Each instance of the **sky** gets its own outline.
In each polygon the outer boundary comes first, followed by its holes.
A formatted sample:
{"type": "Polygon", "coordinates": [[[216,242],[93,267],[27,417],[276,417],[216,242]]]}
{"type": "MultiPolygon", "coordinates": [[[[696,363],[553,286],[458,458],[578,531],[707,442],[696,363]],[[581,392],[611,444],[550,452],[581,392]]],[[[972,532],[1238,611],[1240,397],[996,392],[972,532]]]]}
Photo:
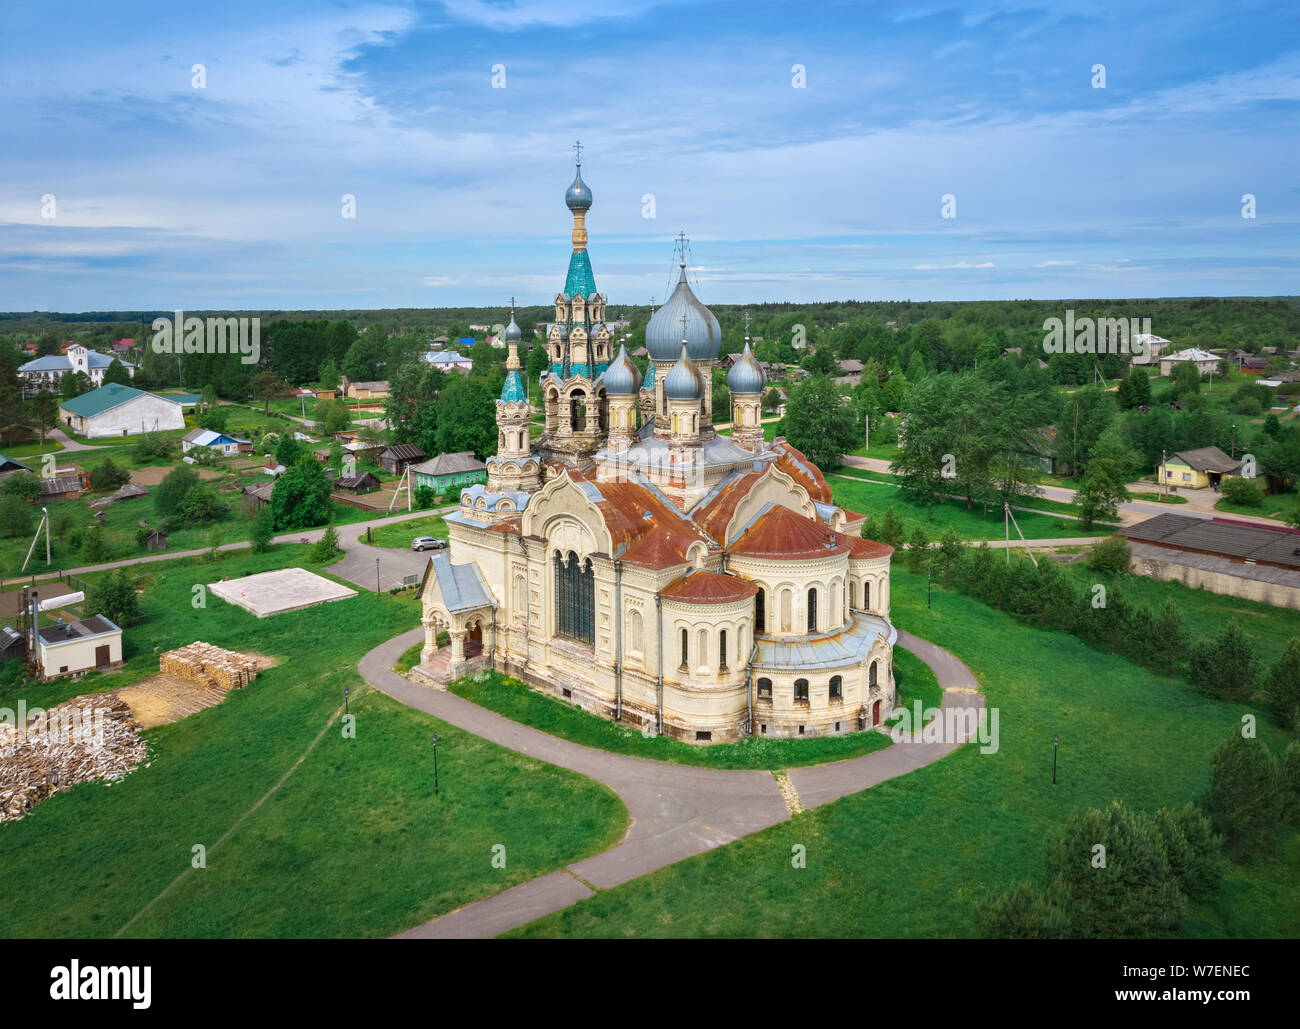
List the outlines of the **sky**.
{"type": "Polygon", "coordinates": [[[593,269],[611,307],[663,301],[677,268],[673,237],[685,231],[691,279],[705,303],[1296,294],[1300,260],[1300,3],[1288,2],[958,3],[660,3],[608,0],[448,0],[442,3],[249,2],[202,4],[5,0],[0,22],[0,311],[329,309],[548,304],[563,285],[572,219],[563,204],[578,139],[594,203],[587,220],[593,269]],[[355,197],[355,217],[344,217],[344,195],[355,197]]]}

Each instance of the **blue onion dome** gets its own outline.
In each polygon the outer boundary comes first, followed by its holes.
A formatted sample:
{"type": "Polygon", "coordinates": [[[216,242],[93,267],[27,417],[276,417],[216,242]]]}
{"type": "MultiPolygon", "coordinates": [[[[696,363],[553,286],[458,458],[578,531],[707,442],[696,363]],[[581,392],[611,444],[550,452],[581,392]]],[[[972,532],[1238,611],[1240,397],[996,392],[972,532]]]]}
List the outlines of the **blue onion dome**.
{"type": "Polygon", "coordinates": [[[593,200],[591,190],[582,179],[579,166],[575,174],[575,178],[565,193],[565,204],[571,210],[581,210],[585,211],[591,208],[593,200]]]}
{"type": "Polygon", "coordinates": [[[686,316],[686,333],[688,355],[694,361],[711,361],[716,359],[721,345],[721,329],[716,317],[696,298],[687,281],[684,264],[682,264],[679,281],[673,293],[651,318],[646,328],[646,346],[652,360],[669,361],[675,359],[682,340],[682,315],[686,316]]]}
{"type": "Polygon", "coordinates": [[[670,369],[664,379],[664,393],[670,400],[699,400],[703,391],[703,384],[700,374],[689,357],[687,344],[679,344],[681,352],[677,361],[670,369]]]}
{"type": "Polygon", "coordinates": [[[517,343],[521,341],[522,335],[521,331],[515,320],[513,310],[509,324],[506,328],[504,334],[504,339],[506,343],[517,343]]]}
{"type": "Polygon", "coordinates": [[[610,396],[631,396],[639,391],[641,384],[641,376],[639,370],[627,354],[624,344],[603,376],[606,394],[610,396]]]}
{"type": "Polygon", "coordinates": [[[726,375],[726,383],[730,392],[734,394],[750,395],[762,393],[766,383],[765,375],[762,368],[751,352],[749,343],[746,342],[743,353],[726,375]]]}

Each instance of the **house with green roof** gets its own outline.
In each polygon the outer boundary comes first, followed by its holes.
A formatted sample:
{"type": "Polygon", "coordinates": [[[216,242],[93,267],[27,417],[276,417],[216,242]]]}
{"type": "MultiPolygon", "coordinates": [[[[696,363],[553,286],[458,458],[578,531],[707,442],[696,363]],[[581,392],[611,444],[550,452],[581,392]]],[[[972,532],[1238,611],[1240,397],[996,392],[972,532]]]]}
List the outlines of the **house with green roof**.
{"type": "Polygon", "coordinates": [[[60,423],[85,438],[100,438],[184,428],[183,406],[173,400],[115,382],[62,402],[59,409],[60,423]]]}

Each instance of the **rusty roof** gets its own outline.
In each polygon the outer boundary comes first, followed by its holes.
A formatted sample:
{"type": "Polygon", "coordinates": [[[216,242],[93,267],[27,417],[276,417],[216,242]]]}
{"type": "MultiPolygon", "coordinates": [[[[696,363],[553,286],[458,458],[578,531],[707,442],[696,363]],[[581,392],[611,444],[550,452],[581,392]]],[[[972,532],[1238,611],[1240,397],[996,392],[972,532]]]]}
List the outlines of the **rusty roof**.
{"type": "Polygon", "coordinates": [[[782,436],[773,442],[771,449],[777,456],[776,466],[790,475],[806,489],[813,501],[825,504],[833,503],[832,492],[820,470],[801,452],[788,443],[782,436]]]}
{"type": "Polygon", "coordinates": [[[853,538],[830,529],[824,524],[799,514],[788,508],[779,505],[770,508],[749,526],[730,549],[731,553],[746,556],[793,560],[805,560],[850,551],[853,544],[853,538]]]}
{"type": "Polygon", "coordinates": [[[620,555],[623,562],[654,569],[670,568],[686,562],[686,551],[691,542],[661,528],[655,528],[643,536],[620,555]]]}
{"type": "Polygon", "coordinates": [[[894,548],[885,543],[864,538],[860,538],[853,541],[850,554],[854,558],[871,558],[887,556],[894,552],[894,548]]]}
{"type": "Polygon", "coordinates": [[[676,580],[661,591],[663,597],[691,603],[728,603],[754,596],[759,588],[754,583],[736,576],[716,572],[696,571],[676,580]]]}

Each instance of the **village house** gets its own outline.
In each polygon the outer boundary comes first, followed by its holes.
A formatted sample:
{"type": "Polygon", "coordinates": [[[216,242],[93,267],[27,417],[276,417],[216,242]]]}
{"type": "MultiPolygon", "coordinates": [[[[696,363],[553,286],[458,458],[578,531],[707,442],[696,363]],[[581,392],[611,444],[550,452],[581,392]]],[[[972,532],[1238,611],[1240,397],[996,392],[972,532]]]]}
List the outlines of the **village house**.
{"type": "Polygon", "coordinates": [[[216,451],[225,456],[232,456],[243,450],[251,451],[252,445],[250,441],[239,439],[224,433],[209,429],[197,428],[182,437],[182,453],[189,453],[194,447],[205,447],[216,451]]]}
{"type": "Polygon", "coordinates": [[[486,482],[487,477],[487,465],[476,459],[471,451],[444,454],[410,467],[416,486],[430,486],[437,495],[455,488],[486,482]]]}
{"type": "Polygon", "coordinates": [[[416,443],[392,444],[380,454],[379,462],[382,469],[390,474],[399,475],[405,470],[408,465],[424,461],[427,455],[416,443]]]}
{"type": "Polygon", "coordinates": [[[112,383],[60,403],[59,421],[74,432],[91,439],[184,428],[184,417],[182,406],[170,399],[120,384],[112,383]]]}
{"type": "Polygon", "coordinates": [[[1211,446],[1176,453],[1167,458],[1159,470],[1159,482],[1169,485],[1197,489],[1220,485],[1222,479],[1240,475],[1242,462],[1232,458],[1217,447],[1211,446]]]}

